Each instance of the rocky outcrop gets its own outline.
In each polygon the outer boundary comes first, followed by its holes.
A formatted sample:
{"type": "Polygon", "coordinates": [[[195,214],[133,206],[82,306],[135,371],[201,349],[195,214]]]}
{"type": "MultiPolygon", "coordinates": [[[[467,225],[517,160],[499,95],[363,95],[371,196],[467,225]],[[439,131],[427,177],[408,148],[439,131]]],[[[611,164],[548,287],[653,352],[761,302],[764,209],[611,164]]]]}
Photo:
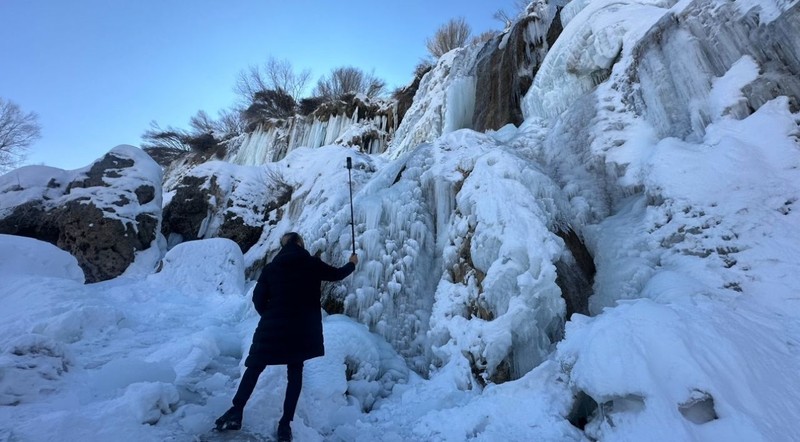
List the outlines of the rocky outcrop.
{"type": "Polygon", "coordinates": [[[208,189],[203,189],[206,179],[200,177],[186,176],[179,183],[173,196],[164,208],[162,226],[162,232],[168,239],[171,234],[179,234],[183,240],[192,240],[197,239],[203,222],[210,212],[210,194],[208,189]]]}
{"type": "Polygon", "coordinates": [[[39,166],[24,167],[0,177],[0,233],[31,237],[51,243],[74,255],[86,276],[86,282],[98,282],[119,276],[134,261],[136,252],[150,248],[156,239],[161,218],[161,168],[146,154],[133,146],[118,146],[87,168],[69,171],[39,166]]]}
{"type": "Polygon", "coordinates": [[[265,225],[273,225],[283,216],[283,206],[291,199],[292,189],[275,176],[258,167],[237,166],[219,162],[211,162],[194,167],[181,177],[177,177],[167,182],[168,201],[164,208],[162,231],[171,245],[184,241],[216,237],[227,238],[237,243],[243,253],[250,249],[260,238],[265,225]]]}
{"type": "Polygon", "coordinates": [[[495,130],[507,124],[521,125],[523,119],[521,104],[522,98],[531,86],[534,77],[545,55],[562,31],[559,9],[542,4],[533,3],[528,15],[519,21],[506,33],[496,36],[486,44],[478,55],[476,69],[477,83],[481,86],[476,89],[476,104],[473,119],[473,129],[477,131],[495,130]]]}

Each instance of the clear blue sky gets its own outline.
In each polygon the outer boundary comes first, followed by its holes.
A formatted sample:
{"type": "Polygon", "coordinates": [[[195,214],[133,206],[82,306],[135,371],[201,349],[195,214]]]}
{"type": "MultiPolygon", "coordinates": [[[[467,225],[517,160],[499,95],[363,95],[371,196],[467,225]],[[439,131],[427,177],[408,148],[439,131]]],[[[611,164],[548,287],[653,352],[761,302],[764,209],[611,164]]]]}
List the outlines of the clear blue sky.
{"type": "Polygon", "coordinates": [[[85,166],[118,144],[140,145],[140,136],[154,119],[163,126],[187,127],[189,118],[201,109],[213,116],[234,103],[233,85],[239,71],[272,57],[290,60],[297,69],[311,68],[313,82],[336,66],[352,65],[385,79],[391,88],[407,84],[418,61],[426,55],[425,39],[450,18],[463,16],[471,26],[474,34],[502,27],[491,15],[500,8],[510,10],[514,0],[347,0],[343,1],[189,0],[0,0],[0,96],[17,103],[23,110],[39,113],[43,136],[29,151],[27,163],[71,169],[85,166]]]}

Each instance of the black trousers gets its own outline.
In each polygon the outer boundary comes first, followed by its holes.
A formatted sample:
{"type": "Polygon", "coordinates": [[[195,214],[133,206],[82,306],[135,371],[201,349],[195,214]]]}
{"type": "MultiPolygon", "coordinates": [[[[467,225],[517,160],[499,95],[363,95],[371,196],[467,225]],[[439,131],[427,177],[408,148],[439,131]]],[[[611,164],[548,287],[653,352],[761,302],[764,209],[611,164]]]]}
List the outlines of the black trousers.
{"type": "MultiPolygon", "coordinates": [[[[292,421],[302,387],[303,361],[295,363],[291,363],[287,365],[287,374],[288,382],[285,395],[283,414],[279,422],[285,424],[292,421]]],[[[260,375],[266,367],[266,365],[255,366],[247,367],[241,380],[236,394],[233,399],[233,407],[241,411],[244,407],[249,399],[256,385],[260,375]]]]}

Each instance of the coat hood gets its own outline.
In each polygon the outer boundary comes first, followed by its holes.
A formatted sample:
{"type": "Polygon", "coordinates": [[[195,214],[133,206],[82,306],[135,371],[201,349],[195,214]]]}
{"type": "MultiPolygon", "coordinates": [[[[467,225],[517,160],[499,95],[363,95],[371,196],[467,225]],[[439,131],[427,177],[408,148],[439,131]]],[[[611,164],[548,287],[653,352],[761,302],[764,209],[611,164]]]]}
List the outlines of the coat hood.
{"type": "Polygon", "coordinates": [[[305,260],[311,255],[308,251],[293,242],[283,247],[272,261],[276,265],[281,267],[294,264],[305,260]]]}

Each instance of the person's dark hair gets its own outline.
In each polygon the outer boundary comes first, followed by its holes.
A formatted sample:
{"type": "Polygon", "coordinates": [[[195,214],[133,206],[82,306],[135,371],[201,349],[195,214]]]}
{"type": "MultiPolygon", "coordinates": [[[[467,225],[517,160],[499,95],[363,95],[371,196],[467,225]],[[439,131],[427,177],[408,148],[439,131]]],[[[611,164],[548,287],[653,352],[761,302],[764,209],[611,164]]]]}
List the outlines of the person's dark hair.
{"type": "Polygon", "coordinates": [[[285,247],[288,243],[294,243],[304,248],[304,242],[302,237],[299,233],[295,232],[289,232],[282,236],[280,241],[281,247],[285,247]]]}

